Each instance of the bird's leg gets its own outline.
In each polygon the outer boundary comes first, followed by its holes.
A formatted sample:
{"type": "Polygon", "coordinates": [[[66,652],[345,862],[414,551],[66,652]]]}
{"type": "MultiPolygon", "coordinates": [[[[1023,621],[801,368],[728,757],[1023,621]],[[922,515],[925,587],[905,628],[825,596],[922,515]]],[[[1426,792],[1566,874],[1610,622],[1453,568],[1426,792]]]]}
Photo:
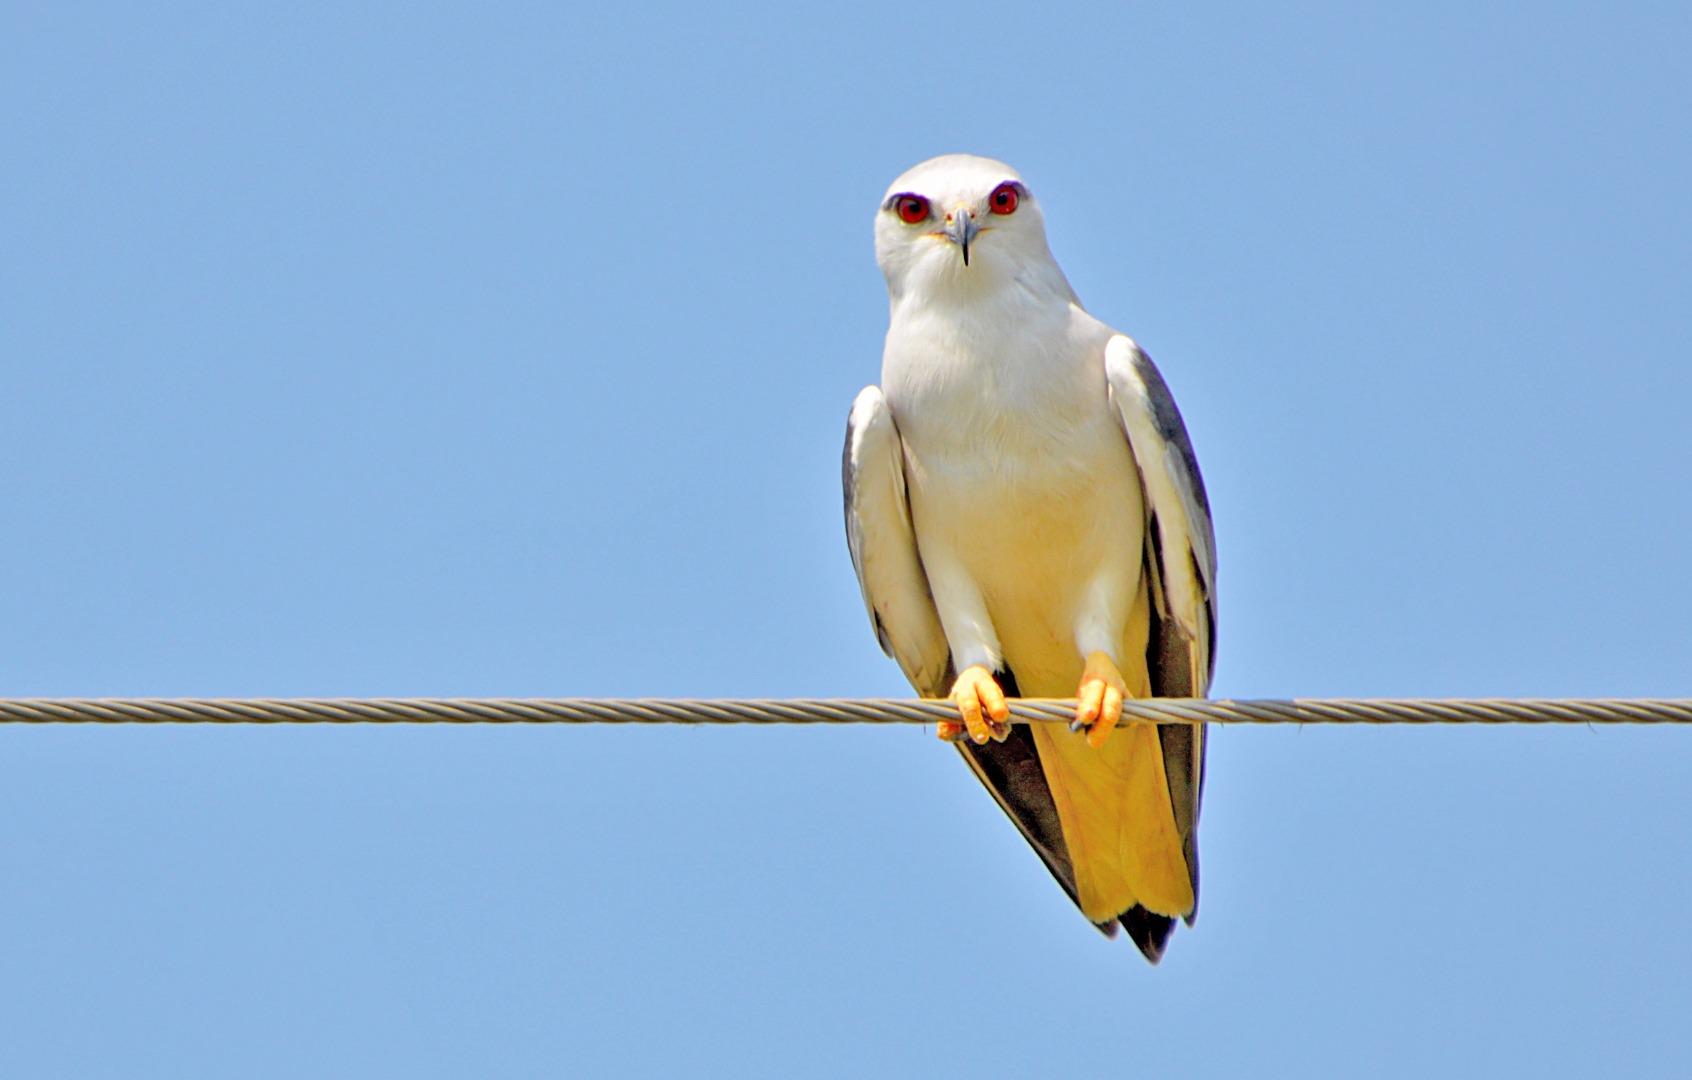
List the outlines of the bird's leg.
{"type": "Polygon", "coordinates": [[[1102,747],[1121,718],[1126,683],[1115,662],[1104,652],[1097,651],[1088,654],[1077,695],[1078,702],[1075,720],[1070,727],[1074,731],[1085,731],[1088,744],[1095,749],[1102,747]]]}
{"type": "Polygon", "coordinates": [[[946,721],[937,725],[937,734],[944,740],[957,741],[964,732],[977,744],[985,744],[990,739],[1001,742],[1008,738],[1010,730],[1009,720],[1010,712],[1004,693],[985,666],[973,665],[964,669],[958,676],[949,697],[961,716],[962,724],[946,721]]]}

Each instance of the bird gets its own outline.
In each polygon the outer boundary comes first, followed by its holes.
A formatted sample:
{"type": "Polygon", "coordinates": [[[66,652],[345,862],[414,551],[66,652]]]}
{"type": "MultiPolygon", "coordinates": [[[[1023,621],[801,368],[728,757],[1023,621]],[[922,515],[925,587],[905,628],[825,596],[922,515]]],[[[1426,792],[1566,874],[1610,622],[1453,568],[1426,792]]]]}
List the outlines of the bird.
{"type": "Polygon", "coordinates": [[[1122,929],[1151,964],[1161,960],[1178,919],[1192,926],[1199,896],[1198,828],[1207,737],[1203,724],[1119,724],[1124,698],[1206,695],[1214,669],[1216,559],[1209,502],[1183,419],[1159,370],[1135,341],[1087,313],[1050,251],[1041,203],[1016,171],[1000,160],[950,153],[922,162],[899,176],[885,192],[874,216],[875,251],[888,288],[890,312],[879,383],[862,389],[850,407],[842,465],[848,548],[875,635],[920,696],[950,699],[958,718],[938,724],[1083,915],[1109,938],[1122,929]],[[1075,697],[1073,723],[1012,725],[1007,697],[1075,697]]]}

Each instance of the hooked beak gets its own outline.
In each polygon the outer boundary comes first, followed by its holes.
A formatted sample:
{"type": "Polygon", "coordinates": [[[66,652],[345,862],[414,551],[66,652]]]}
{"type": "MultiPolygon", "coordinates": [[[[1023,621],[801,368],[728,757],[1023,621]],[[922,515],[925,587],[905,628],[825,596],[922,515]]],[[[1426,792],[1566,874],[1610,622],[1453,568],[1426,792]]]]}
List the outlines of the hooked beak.
{"type": "Polygon", "coordinates": [[[979,231],[972,214],[967,208],[958,207],[947,216],[945,235],[959,246],[964,264],[967,268],[969,262],[970,243],[979,231]]]}

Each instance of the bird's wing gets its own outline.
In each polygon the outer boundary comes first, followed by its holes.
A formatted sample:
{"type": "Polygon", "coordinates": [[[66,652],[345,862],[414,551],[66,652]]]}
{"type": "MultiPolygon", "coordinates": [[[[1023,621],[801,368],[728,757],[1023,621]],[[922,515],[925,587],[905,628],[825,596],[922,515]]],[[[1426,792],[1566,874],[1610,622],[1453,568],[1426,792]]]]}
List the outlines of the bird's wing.
{"type": "Polygon", "coordinates": [[[850,411],[842,462],[846,534],[866,607],[883,650],[897,661],[909,681],[921,696],[936,697],[946,694],[950,665],[949,649],[919,556],[907,499],[902,444],[890,409],[878,386],[860,391],[850,411]]]}
{"type": "Polygon", "coordinates": [[[1153,599],[1165,642],[1154,641],[1153,690],[1159,696],[1204,696],[1212,674],[1216,612],[1214,586],[1216,571],[1214,536],[1209,506],[1199,468],[1178,409],[1156,366],[1131,338],[1118,334],[1107,343],[1105,361],[1109,390],[1139,470],[1146,501],[1150,569],[1153,574],[1153,599]]]}
{"type": "MultiPolygon", "coordinates": [[[[1145,500],[1147,525],[1146,566],[1152,605],[1147,661],[1153,695],[1202,697],[1207,693],[1213,669],[1216,617],[1214,585],[1216,573],[1214,532],[1202,478],[1178,408],[1156,366],[1131,338],[1118,334],[1107,343],[1105,361],[1109,391],[1140,473],[1145,500]]],[[[1166,724],[1158,727],[1170,796],[1196,899],[1198,891],[1197,828],[1202,790],[1206,739],[1203,725],[1166,724]]]]}

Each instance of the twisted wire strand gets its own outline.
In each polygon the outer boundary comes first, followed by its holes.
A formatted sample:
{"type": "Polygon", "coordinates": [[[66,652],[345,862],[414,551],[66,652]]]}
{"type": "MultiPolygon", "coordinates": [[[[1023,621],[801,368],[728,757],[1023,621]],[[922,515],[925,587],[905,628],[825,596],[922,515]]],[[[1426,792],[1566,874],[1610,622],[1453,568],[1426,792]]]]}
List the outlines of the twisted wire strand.
{"type": "MultiPolygon", "coordinates": [[[[931,699],[405,698],[0,698],[0,723],[271,724],[426,723],[793,724],[816,723],[922,724],[957,718],[949,702],[931,699]]],[[[1659,724],[1692,723],[1692,699],[1202,699],[1170,698],[1125,701],[1124,720],[1150,723],[1318,724],[1659,724]]],[[[1012,719],[1024,722],[1068,722],[1076,706],[1072,699],[1011,699],[1012,719]]]]}

